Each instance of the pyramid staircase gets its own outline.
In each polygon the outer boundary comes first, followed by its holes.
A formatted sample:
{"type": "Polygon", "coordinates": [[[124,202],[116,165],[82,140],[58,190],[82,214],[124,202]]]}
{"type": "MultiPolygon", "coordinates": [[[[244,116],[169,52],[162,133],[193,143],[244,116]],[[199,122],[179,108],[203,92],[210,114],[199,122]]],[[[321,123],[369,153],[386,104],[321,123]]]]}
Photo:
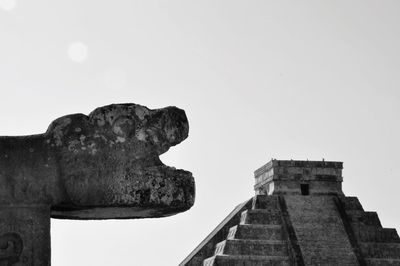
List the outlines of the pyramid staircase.
{"type": "Polygon", "coordinates": [[[240,223],[231,227],[225,240],[216,244],[214,255],[204,260],[203,266],[262,266],[266,265],[281,266],[297,265],[293,260],[294,256],[290,254],[293,253],[288,237],[289,233],[279,201],[279,196],[264,196],[258,195],[253,198],[252,208],[242,211],[241,216],[240,223]]]}
{"type": "Polygon", "coordinates": [[[299,198],[279,195],[257,195],[249,201],[238,206],[206,241],[200,246],[204,248],[196,251],[199,256],[196,260],[187,261],[179,265],[228,266],[264,266],[268,265],[277,266],[330,265],[338,265],[338,261],[343,265],[378,266],[400,266],[400,239],[395,229],[383,228],[376,212],[368,212],[364,211],[358,199],[354,197],[335,196],[312,198],[312,196],[299,198]],[[332,255],[321,249],[321,237],[335,237],[328,233],[329,230],[344,230],[342,235],[335,231],[337,239],[328,239],[326,245],[335,250],[334,255],[340,256],[337,261],[331,258],[326,263],[313,256],[319,252],[321,256],[332,255]],[[316,213],[322,223],[327,226],[327,232],[320,232],[316,227],[314,231],[306,232],[308,218],[312,222],[316,213]],[[308,235],[313,232],[317,234],[311,243],[308,235]],[[343,236],[349,244],[345,244],[338,236],[343,236]],[[343,254],[335,253],[343,248],[343,254]],[[325,210],[317,208],[319,203],[325,210]],[[323,219],[328,219],[332,224],[327,223],[323,219]],[[337,241],[338,246],[330,246],[337,241]],[[332,228],[335,224],[339,225],[336,229],[332,228]],[[346,256],[346,252],[355,255],[346,256]],[[327,204],[333,200],[333,205],[327,204]],[[308,207],[302,209],[298,206],[308,207]],[[301,222],[299,228],[298,218],[301,222]],[[355,256],[353,261],[350,256],[355,256]],[[315,244],[317,249],[312,248],[315,244]]]}
{"type": "Polygon", "coordinates": [[[350,239],[352,239],[356,247],[355,251],[360,258],[360,264],[375,266],[400,266],[400,239],[395,229],[383,228],[376,212],[368,212],[364,211],[362,206],[356,197],[345,197],[340,199],[340,202],[338,208],[342,210],[344,220],[348,222],[349,229],[348,234],[350,239]]]}

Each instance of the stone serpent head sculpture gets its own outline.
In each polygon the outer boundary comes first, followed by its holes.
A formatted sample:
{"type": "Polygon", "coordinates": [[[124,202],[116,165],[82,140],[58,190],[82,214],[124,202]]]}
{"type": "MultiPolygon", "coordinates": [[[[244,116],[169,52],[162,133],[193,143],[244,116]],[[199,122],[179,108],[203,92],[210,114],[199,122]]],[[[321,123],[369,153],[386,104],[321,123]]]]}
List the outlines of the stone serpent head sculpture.
{"type": "Polygon", "coordinates": [[[56,218],[77,219],[140,218],[169,216],[189,209],[194,203],[195,190],[193,177],[190,172],[166,166],[160,161],[159,156],[188,136],[188,122],[184,111],[175,107],[169,107],[152,110],[138,104],[113,104],[96,109],[87,116],[83,114],[75,114],[64,116],[53,121],[45,133],[31,136],[0,137],[0,205],[13,204],[42,204],[51,206],[51,216],[56,218]]]}

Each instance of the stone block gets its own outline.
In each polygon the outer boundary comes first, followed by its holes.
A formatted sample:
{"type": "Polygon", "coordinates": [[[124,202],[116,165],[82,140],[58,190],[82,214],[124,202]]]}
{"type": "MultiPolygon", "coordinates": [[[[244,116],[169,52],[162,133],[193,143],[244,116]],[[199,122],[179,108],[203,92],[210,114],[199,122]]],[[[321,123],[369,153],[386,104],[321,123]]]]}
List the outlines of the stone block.
{"type": "Polygon", "coordinates": [[[274,196],[262,195],[256,195],[253,199],[253,204],[252,209],[265,209],[278,210],[278,197],[274,196]]]}
{"type": "Polygon", "coordinates": [[[378,216],[376,212],[367,212],[359,210],[348,210],[350,211],[346,211],[346,213],[349,219],[349,221],[354,227],[361,226],[365,225],[368,226],[382,227],[378,216]]]}
{"type": "Polygon", "coordinates": [[[369,266],[400,266],[400,259],[386,259],[378,258],[380,259],[373,258],[374,259],[370,258],[366,259],[366,265],[369,266]]]}
{"type": "Polygon", "coordinates": [[[345,210],[363,210],[363,208],[358,198],[356,197],[344,197],[340,199],[344,205],[345,210]]]}
{"type": "Polygon", "coordinates": [[[229,256],[217,255],[212,257],[205,260],[203,266],[292,266],[292,263],[288,257],[270,256],[233,255],[229,256]]]}
{"type": "Polygon", "coordinates": [[[280,213],[275,210],[259,209],[254,209],[252,210],[246,210],[242,212],[242,214],[240,224],[261,224],[280,225],[282,222],[280,214],[280,213]]]}
{"type": "Polygon", "coordinates": [[[237,225],[231,228],[228,234],[227,239],[251,239],[258,240],[256,239],[265,240],[283,240],[283,230],[281,225],[270,225],[248,224],[240,224],[242,225],[237,225]]]}
{"type": "Polygon", "coordinates": [[[353,230],[354,231],[356,236],[361,242],[377,242],[396,243],[400,243],[400,239],[397,233],[396,229],[382,228],[378,228],[375,226],[363,226],[353,230]]]}
{"type": "Polygon", "coordinates": [[[366,258],[383,258],[400,259],[400,243],[362,243],[360,244],[362,252],[366,258]]]}
{"type": "Polygon", "coordinates": [[[288,249],[286,241],[282,241],[274,240],[276,241],[268,240],[251,240],[235,239],[233,240],[226,240],[221,242],[216,245],[215,255],[221,255],[219,254],[230,255],[251,255],[274,256],[288,256],[288,249]]]}

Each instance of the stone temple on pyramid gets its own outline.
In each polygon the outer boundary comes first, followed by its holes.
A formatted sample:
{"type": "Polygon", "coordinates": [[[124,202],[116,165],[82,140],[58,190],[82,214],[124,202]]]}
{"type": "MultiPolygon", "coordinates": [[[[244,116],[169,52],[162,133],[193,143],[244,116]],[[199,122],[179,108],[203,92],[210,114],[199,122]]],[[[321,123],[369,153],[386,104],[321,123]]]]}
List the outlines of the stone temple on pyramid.
{"type": "Polygon", "coordinates": [[[299,265],[374,265],[378,266],[389,265],[400,265],[400,239],[395,229],[383,228],[376,212],[365,211],[357,198],[345,196],[342,190],[342,162],[278,160],[273,160],[255,171],[255,196],[237,206],[182,262],[180,266],[222,266],[259,266],[270,265],[274,266],[299,265]]]}

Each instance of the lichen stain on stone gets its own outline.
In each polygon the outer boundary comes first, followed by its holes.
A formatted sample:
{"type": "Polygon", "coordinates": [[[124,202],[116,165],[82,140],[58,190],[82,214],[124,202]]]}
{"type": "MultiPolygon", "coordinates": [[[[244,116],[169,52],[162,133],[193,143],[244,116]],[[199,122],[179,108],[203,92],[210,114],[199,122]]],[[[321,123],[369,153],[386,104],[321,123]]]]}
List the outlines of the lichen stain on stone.
{"type": "Polygon", "coordinates": [[[93,142],[91,143],[87,146],[88,148],[88,150],[89,154],[94,155],[97,153],[96,143],[93,142]]]}
{"type": "Polygon", "coordinates": [[[149,115],[149,110],[147,108],[140,106],[136,106],[135,109],[135,113],[137,117],[141,120],[142,120],[146,117],[145,116],[149,115]]]}
{"type": "Polygon", "coordinates": [[[79,146],[81,142],[78,140],[73,140],[69,142],[68,146],[68,150],[75,153],[79,152],[78,150],[78,146],[79,146]]]}
{"type": "Polygon", "coordinates": [[[95,142],[93,141],[87,141],[85,142],[86,137],[83,135],[81,135],[79,139],[75,139],[68,142],[68,149],[69,151],[74,153],[75,154],[80,152],[81,151],[86,151],[91,155],[95,155],[97,152],[97,146],[95,142]]]}
{"type": "Polygon", "coordinates": [[[105,124],[105,120],[103,115],[102,114],[98,114],[93,118],[97,121],[97,125],[101,127],[103,127],[105,124]]]}
{"type": "Polygon", "coordinates": [[[133,119],[128,117],[121,117],[117,119],[116,119],[113,124],[112,126],[112,130],[116,135],[124,137],[129,135],[130,131],[134,130],[135,126],[133,119]]]}
{"type": "Polygon", "coordinates": [[[127,140],[123,137],[117,136],[116,141],[116,143],[123,143],[127,140]]]}
{"type": "Polygon", "coordinates": [[[159,141],[158,137],[155,135],[152,137],[154,143],[158,143],[159,141]]]}
{"type": "Polygon", "coordinates": [[[115,144],[115,142],[111,140],[108,141],[109,147],[113,147],[115,144]]]}
{"type": "Polygon", "coordinates": [[[174,142],[176,137],[176,129],[174,128],[166,128],[165,130],[168,141],[169,139],[172,142],[174,142]]]}
{"type": "Polygon", "coordinates": [[[93,138],[98,138],[102,139],[105,144],[106,142],[107,144],[108,140],[104,135],[100,134],[98,130],[96,130],[94,136],[93,134],[93,138]]]}
{"type": "Polygon", "coordinates": [[[109,125],[113,125],[116,119],[123,117],[130,113],[130,109],[132,109],[132,107],[127,107],[123,108],[123,106],[115,105],[111,106],[109,106],[105,113],[105,117],[106,123],[107,121],[109,125]]]}
{"type": "Polygon", "coordinates": [[[141,129],[137,131],[135,135],[136,139],[140,141],[146,141],[146,134],[144,130],[142,129],[141,129]]]}

